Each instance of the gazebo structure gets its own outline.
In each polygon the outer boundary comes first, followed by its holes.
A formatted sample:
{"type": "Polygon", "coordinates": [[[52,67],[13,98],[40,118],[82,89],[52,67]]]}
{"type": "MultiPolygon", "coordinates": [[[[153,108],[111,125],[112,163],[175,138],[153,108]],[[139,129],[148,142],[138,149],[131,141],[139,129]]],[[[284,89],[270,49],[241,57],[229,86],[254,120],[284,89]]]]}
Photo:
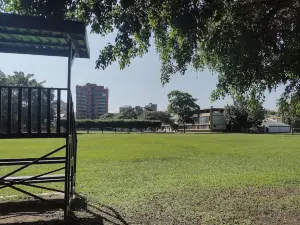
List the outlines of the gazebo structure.
{"type": "Polygon", "coordinates": [[[75,58],[88,58],[90,57],[85,23],[74,21],[47,19],[41,17],[16,15],[10,14],[0,13],[0,53],[9,53],[64,57],[68,58],[67,88],[49,88],[16,86],[18,87],[6,86],[0,86],[0,139],[29,138],[61,138],[65,139],[65,144],[43,156],[38,156],[35,158],[22,158],[21,154],[19,158],[13,159],[0,159],[0,167],[7,166],[21,166],[7,174],[0,174],[0,195],[3,188],[11,188],[22,193],[43,201],[50,201],[37,194],[27,191],[22,187],[32,187],[44,190],[59,192],[64,193],[64,203],[62,207],[64,210],[64,218],[67,219],[70,208],[75,195],[77,146],[77,136],[75,126],[75,117],[71,91],[71,68],[75,58]],[[30,176],[16,176],[17,173],[33,165],[44,165],[47,164],[61,164],[61,167],[57,169],[30,176]],[[67,116],[66,121],[62,121],[60,114],[61,92],[67,92],[67,116]],[[41,184],[55,183],[60,182],[64,183],[64,190],[58,190],[52,187],[47,186],[41,184]],[[54,153],[65,151],[62,157],[53,157],[54,153]],[[57,101],[53,101],[53,96],[57,96],[57,101]],[[53,113],[53,104],[56,104],[55,111],[53,113]],[[61,175],[56,173],[63,170],[61,175]]]}

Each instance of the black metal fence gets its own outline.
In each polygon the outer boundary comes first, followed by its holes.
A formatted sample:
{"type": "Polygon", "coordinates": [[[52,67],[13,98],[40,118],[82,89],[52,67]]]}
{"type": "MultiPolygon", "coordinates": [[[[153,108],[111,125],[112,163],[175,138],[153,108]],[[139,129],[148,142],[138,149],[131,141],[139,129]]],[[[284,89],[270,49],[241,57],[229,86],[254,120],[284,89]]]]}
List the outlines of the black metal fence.
{"type": "Polygon", "coordinates": [[[53,137],[66,135],[66,120],[62,115],[61,97],[63,92],[67,92],[67,89],[61,88],[26,87],[22,87],[0,86],[0,137],[15,137],[19,135],[21,137],[30,137],[28,136],[36,137],[40,136],[44,137],[53,136],[53,137]]]}

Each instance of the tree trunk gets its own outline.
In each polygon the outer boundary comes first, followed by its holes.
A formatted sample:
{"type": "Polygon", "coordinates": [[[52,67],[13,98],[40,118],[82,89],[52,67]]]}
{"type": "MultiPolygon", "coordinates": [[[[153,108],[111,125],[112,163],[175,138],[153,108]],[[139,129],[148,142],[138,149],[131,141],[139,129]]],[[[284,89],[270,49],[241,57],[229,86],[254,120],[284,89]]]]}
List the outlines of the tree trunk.
{"type": "Polygon", "coordinates": [[[294,132],[294,122],[292,120],[291,125],[291,133],[293,136],[294,132]]]}
{"type": "Polygon", "coordinates": [[[103,134],[104,130],[102,127],[102,132],[103,134]]]}
{"type": "Polygon", "coordinates": [[[184,122],[183,125],[184,133],[186,133],[185,124],[184,122]]]}

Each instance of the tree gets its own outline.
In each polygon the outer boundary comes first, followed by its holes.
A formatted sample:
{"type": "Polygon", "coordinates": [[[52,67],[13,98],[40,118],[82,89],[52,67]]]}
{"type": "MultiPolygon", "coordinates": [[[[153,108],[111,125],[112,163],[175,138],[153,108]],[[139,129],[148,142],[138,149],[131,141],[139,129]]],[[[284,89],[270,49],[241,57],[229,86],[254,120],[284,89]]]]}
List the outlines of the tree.
{"type": "Polygon", "coordinates": [[[289,124],[291,125],[291,132],[293,135],[294,127],[294,126],[296,119],[300,118],[300,96],[297,94],[285,95],[283,94],[277,101],[277,105],[279,113],[283,116],[287,116],[289,120],[289,124]]]}
{"type": "Polygon", "coordinates": [[[177,126],[175,125],[174,121],[171,117],[170,113],[162,111],[144,111],[140,118],[140,119],[147,120],[155,120],[160,121],[164,124],[169,124],[172,129],[176,130],[177,126]]]}
{"type": "Polygon", "coordinates": [[[260,126],[263,121],[265,117],[265,110],[262,105],[262,103],[258,99],[254,100],[250,97],[240,96],[235,96],[233,105],[228,105],[225,107],[224,114],[225,120],[231,131],[238,131],[255,127],[260,126]]]}
{"type": "Polygon", "coordinates": [[[137,119],[122,120],[118,119],[120,120],[80,120],[76,121],[76,125],[77,129],[85,129],[89,133],[90,129],[102,129],[102,133],[105,128],[114,128],[115,130],[118,128],[126,128],[130,130],[130,133],[134,128],[139,130],[140,128],[141,132],[145,129],[149,128],[156,129],[160,127],[161,127],[161,121],[153,120],[135,120],[137,119]]]}
{"type": "MultiPolygon", "coordinates": [[[[14,75],[6,75],[0,71],[0,86],[28,87],[43,87],[45,81],[39,82],[35,79],[33,74],[26,75],[22,72],[14,72],[14,75]]],[[[2,95],[1,101],[2,107],[1,117],[2,119],[0,132],[6,132],[7,125],[8,103],[8,88],[3,88],[1,93],[2,95]]],[[[37,89],[32,89],[32,117],[31,121],[33,130],[37,130],[38,100],[38,93],[37,89]]],[[[14,88],[12,91],[12,127],[14,131],[16,129],[18,113],[18,90],[14,88]]],[[[28,89],[24,89],[22,95],[22,126],[27,125],[28,118],[27,114],[28,110],[28,89]]],[[[41,118],[42,126],[46,124],[47,116],[47,94],[45,90],[42,90],[41,99],[41,105],[42,109],[41,114],[41,118]]],[[[51,121],[54,117],[55,112],[52,106],[51,108],[50,117],[51,121]]],[[[54,98],[54,93],[51,96],[51,103],[54,98]]]]}
{"type": "Polygon", "coordinates": [[[266,116],[278,116],[278,111],[274,110],[270,110],[266,109],[266,116]]]}
{"type": "Polygon", "coordinates": [[[108,113],[101,115],[99,118],[99,120],[105,120],[112,119],[116,118],[118,114],[112,113],[108,113]]]}
{"type": "Polygon", "coordinates": [[[144,109],[144,111],[149,112],[153,112],[153,109],[149,106],[145,106],[144,109]]]}
{"type": "Polygon", "coordinates": [[[115,61],[119,62],[121,70],[129,65],[133,58],[145,55],[152,43],[152,37],[161,60],[161,83],[167,83],[172,75],[178,73],[185,74],[188,67],[191,66],[197,70],[201,70],[206,67],[219,74],[217,89],[212,94],[212,99],[216,99],[229,94],[231,89],[245,92],[255,85],[262,94],[265,90],[275,88],[280,84],[287,84],[292,89],[300,88],[300,81],[298,77],[300,70],[299,62],[300,54],[299,36],[300,30],[300,5],[298,0],[193,0],[182,1],[174,0],[155,1],[151,0],[120,1],[114,0],[99,1],[95,0],[3,0],[4,4],[0,5],[2,10],[15,13],[81,20],[90,25],[93,32],[104,36],[116,30],[116,37],[113,43],[108,43],[100,52],[99,58],[96,62],[96,68],[104,69],[115,61]]]}
{"type": "Polygon", "coordinates": [[[134,109],[135,112],[138,117],[142,115],[143,111],[143,108],[140,106],[135,106],[134,109]]]}
{"type": "Polygon", "coordinates": [[[178,118],[178,122],[179,122],[183,123],[184,127],[184,133],[185,131],[185,123],[191,122],[193,123],[194,122],[193,117],[194,115],[199,113],[200,107],[196,103],[197,99],[193,98],[190,94],[176,90],[169,92],[168,97],[169,103],[168,108],[168,112],[177,116],[178,118]]]}
{"type": "Polygon", "coordinates": [[[138,117],[137,113],[135,112],[134,108],[130,107],[132,108],[127,108],[123,109],[123,111],[121,113],[117,114],[116,119],[137,119],[138,117]]]}

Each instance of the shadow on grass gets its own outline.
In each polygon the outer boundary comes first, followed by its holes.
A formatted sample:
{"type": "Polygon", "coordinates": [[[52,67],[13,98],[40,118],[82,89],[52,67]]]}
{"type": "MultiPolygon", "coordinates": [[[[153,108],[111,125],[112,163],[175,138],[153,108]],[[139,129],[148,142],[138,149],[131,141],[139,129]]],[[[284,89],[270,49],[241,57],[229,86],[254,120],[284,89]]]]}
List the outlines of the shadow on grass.
{"type": "Polygon", "coordinates": [[[65,224],[72,225],[100,225],[108,223],[108,224],[123,225],[128,225],[125,219],[121,216],[119,212],[110,206],[102,205],[99,206],[86,202],[86,199],[80,196],[80,200],[74,202],[74,210],[70,214],[68,222],[66,224],[63,220],[63,211],[61,210],[63,202],[62,200],[54,201],[50,204],[31,200],[19,202],[4,202],[0,203],[0,225],[11,225],[15,224],[22,225],[61,225],[65,224]]]}

